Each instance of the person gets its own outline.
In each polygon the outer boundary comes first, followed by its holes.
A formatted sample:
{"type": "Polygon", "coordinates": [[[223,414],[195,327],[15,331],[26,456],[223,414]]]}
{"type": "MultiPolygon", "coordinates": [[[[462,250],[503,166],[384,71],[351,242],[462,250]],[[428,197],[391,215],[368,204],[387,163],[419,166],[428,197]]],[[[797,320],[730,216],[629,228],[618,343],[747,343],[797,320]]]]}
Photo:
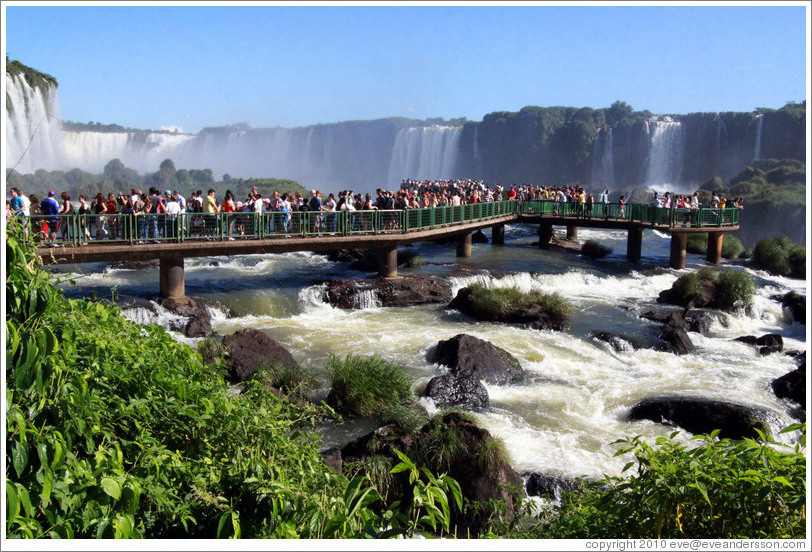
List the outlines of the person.
{"type": "Polygon", "coordinates": [[[129,196],[123,198],[123,204],[121,212],[122,218],[121,224],[122,232],[122,238],[127,241],[132,241],[133,237],[133,229],[135,226],[135,209],[132,201],[129,196]]]}
{"type": "Polygon", "coordinates": [[[605,189],[601,196],[601,202],[603,205],[603,216],[608,219],[609,205],[609,190],[605,189]]]}
{"type": "Polygon", "coordinates": [[[42,202],[40,206],[41,212],[45,217],[42,222],[42,233],[45,239],[49,240],[49,245],[54,247],[57,246],[56,241],[57,231],[59,227],[59,214],[60,208],[55,198],[55,190],[50,190],[46,198],[42,202]]]}
{"type": "Polygon", "coordinates": [[[91,206],[92,213],[95,217],[96,239],[99,240],[108,236],[108,232],[104,215],[107,211],[107,206],[102,193],[99,192],[96,196],[91,206]]]}
{"type": "Polygon", "coordinates": [[[22,189],[21,189],[15,187],[10,190],[12,196],[10,202],[10,207],[13,215],[17,217],[23,226],[26,239],[29,235],[30,207],[30,200],[25,195],[22,189]]]}
{"type": "Polygon", "coordinates": [[[311,197],[309,203],[308,202],[309,211],[316,214],[311,214],[311,232],[320,232],[322,224],[322,217],[321,213],[323,205],[322,199],[319,196],[321,191],[315,190],[311,190],[311,197]]]}
{"type": "Polygon", "coordinates": [[[151,187],[149,190],[149,196],[148,196],[150,208],[149,212],[147,214],[149,222],[148,223],[148,230],[147,239],[152,238],[152,243],[159,243],[159,214],[161,214],[163,210],[163,204],[161,196],[157,188],[151,187]]]}
{"type": "Polygon", "coordinates": [[[620,218],[625,220],[626,216],[625,208],[626,204],[626,200],[624,195],[621,195],[618,200],[618,201],[620,208],[620,218]]]}
{"type": "MultiPolygon", "coordinates": [[[[79,230],[82,237],[86,240],[90,240],[92,239],[87,219],[92,210],[84,195],[79,195],[79,201],[80,205],[77,211],[79,215],[79,230]]],[[[81,244],[83,245],[87,245],[87,241],[81,244]]]]}
{"type": "Polygon", "coordinates": [[[713,208],[718,208],[720,203],[720,198],[716,191],[712,191],[711,206],[713,208]]]}
{"type": "Polygon", "coordinates": [[[222,204],[222,212],[225,213],[228,223],[228,228],[227,232],[229,241],[234,241],[232,235],[234,230],[236,205],[231,190],[227,190],[225,194],[223,203],[222,204]]]}
{"type": "Polygon", "coordinates": [[[74,231],[72,228],[73,221],[71,215],[74,215],[74,208],[70,200],[70,195],[66,192],[63,191],[60,196],[62,200],[62,204],[59,210],[59,214],[61,218],[61,222],[60,227],[63,241],[67,241],[74,237],[74,231]]]}
{"type": "Polygon", "coordinates": [[[585,212],[584,214],[587,219],[591,217],[592,210],[594,203],[594,197],[592,193],[589,193],[585,201],[585,212]]]}
{"type": "Polygon", "coordinates": [[[327,223],[330,227],[330,232],[335,233],[337,229],[337,219],[336,210],[337,204],[333,193],[329,193],[327,199],[324,203],[323,210],[327,212],[327,223]]]}
{"type": "Polygon", "coordinates": [[[179,235],[179,222],[181,210],[176,193],[171,193],[166,204],[165,209],[167,224],[167,237],[177,238],[179,235]]]}
{"type": "Polygon", "coordinates": [[[206,221],[205,224],[205,233],[208,235],[212,235],[216,232],[217,224],[217,215],[220,211],[220,207],[216,199],[214,189],[209,189],[203,204],[203,210],[206,221]]]}

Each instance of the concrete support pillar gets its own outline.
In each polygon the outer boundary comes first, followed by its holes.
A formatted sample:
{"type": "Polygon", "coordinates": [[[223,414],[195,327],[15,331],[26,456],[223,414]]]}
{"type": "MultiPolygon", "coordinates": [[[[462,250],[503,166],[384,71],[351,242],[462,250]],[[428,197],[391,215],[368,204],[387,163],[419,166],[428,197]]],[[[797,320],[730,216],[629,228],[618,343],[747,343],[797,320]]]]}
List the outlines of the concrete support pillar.
{"type": "Polygon", "coordinates": [[[566,228],[566,239],[569,240],[577,240],[578,236],[578,227],[573,225],[568,225],[566,228]]]}
{"type": "Polygon", "coordinates": [[[492,237],[491,241],[492,245],[504,245],[505,241],[505,224],[503,223],[492,226],[492,237]]]}
{"type": "Polygon", "coordinates": [[[471,233],[466,233],[466,234],[458,236],[456,240],[456,257],[470,257],[472,250],[472,237],[471,233]]]}
{"type": "Polygon", "coordinates": [[[723,237],[725,233],[721,232],[708,232],[707,253],[706,259],[708,263],[717,265],[721,262],[722,256],[723,237]]]}
{"type": "Polygon", "coordinates": [[[671,248],[670,253],[670,260],[669,267],[676,269],[680,269],[685,268],[686,262],[687,238],[687,233],[681,232],[672,232],[671,248]]]}
{"type": "Polygon", "coordinates": [[[641,257],[643,227],[639,226],[633,226],[629,228],[627,236],[627,251],[626,256],[628,261],[639,261],[641,257]]]}
{"type": "Polygon", "coordinates": [[[539,246],[543,248],[549,246],[553,236],[553,225],[549,223],[542,222],[539,227],[538,231],[539,241],[539,246]]]}
{"type": "Polygon", "coordinates": [[[169,257],[161,257],[159,266],[160,294],[161,298],[180,300],[185,299],[185,286],[184,257],[180,256],[173,256],[169,257]]]}
{"type": "Polygon", "coordinates": [[[386,278],[392,278],[397,277],[397,246],[389,246],[378,249],[379,261],[379,276],[386,278]]]}

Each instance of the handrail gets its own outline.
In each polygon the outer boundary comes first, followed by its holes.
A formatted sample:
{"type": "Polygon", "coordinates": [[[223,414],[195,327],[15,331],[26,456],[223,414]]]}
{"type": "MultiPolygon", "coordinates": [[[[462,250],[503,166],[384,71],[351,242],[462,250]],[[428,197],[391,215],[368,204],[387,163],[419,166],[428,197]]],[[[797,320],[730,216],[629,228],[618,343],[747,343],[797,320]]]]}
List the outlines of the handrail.
{"type": "Polygon", "coordinates": [[[277,211],[222,213],[138,214],[104,214],[34,215],[28,218],[33,233],[41,235],[43,222],[48,222],[50,230],[56,227],[56,244],[77,246],[92,243],[115,243],[135,245],[152,243],[249,239],[320,236],[327,235],[339,236],[393,234],[405,234],[443,227],[454,226],[518,214],[520,202],[513,200],[506,201],[402,210],[376,210],[317,212],[305,211],[283,212],[277,211]]]}
{"type": "Polygon", "coordinates": [[[151,243],[298,237],[329,235],[339,236],[391,234],[404,234],[482,221],[519,214],[565,218],[572,217],[582,220],[602,220],[657,225],[672,228],[709,228],[739,225],[739,209],[735,207],[715,208],[704,206],[695,209],[661,208],[643,204],[595,203],[590,212],[576,202],[559,202],[555,200],[506,200],[494,202],[412,209],[317,212],[303,211],[285,212],[273,211],[206,214],[188,212],[175,215],[163,214],[108,214],[32,215],[29,221],[32,232],[41,235],[42,222],[48,222],[49,230],[56,226],[56,244],[77,246],[91,243],[117,243],[133,245],[151,243]]]}
{"type": "Polygon", "coordinates": [[[610,220],[618,222],[626,221],[636,223],[666,226],[670,228],[697,228],[735,226],[739,224],[739,208],[735,207],[716,208],[705,205],[697,208],[662,208],[644,204],[595,203],[589,212],[585,205],[570,201],[560,202],[553,200],[524,200],[521,206],[522,214],[535,214],[560,218],[573,217],[586,220],[610,220]]]}

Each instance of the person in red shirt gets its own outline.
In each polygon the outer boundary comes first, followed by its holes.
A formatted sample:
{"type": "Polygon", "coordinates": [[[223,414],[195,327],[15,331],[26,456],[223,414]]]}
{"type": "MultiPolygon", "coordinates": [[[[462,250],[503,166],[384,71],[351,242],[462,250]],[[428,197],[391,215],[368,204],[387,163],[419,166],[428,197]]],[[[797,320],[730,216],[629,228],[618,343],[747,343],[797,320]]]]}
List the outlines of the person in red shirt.
{"type": "Polygon", "coordinates": [[[517,196],[517,193],[515,189],[515,186],[511,186],[510,190],[508,191],[506,196],[508,201],[509,200],[515,200],[517,196]]]}

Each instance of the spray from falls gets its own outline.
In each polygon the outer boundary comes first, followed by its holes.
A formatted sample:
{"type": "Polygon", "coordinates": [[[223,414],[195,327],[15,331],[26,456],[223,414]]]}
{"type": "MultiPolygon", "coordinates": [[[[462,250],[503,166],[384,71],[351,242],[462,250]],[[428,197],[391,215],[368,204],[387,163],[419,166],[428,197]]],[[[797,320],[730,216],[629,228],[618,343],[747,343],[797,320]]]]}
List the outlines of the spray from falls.
{"type": "Polygon", "coordinates": [[[593,157],[592,186],[595,188],[610,189],[614,189],[614,165],[613,142],[613,132],[611,128],[608,129],[599,129],[596,135],[593,146],[593,157]]]}
{"type": "Polygon", "coordinates": [[[763,119],[763,114],[759,114],[756,118],[757,122],[757,127],[755,149],[753,160],[757,160],[761,158],[762,135],[763,119]]]}
{"type": "Polygon", "coordinates": [[[650,151],[645,182],[648,188],[664,191],[679,186],[683,166],[684,148],[684,132],[680,122],[675,122],[669,118],[652,121],[649,126],[650,132],[650,151]]]}
{"type": "Polygon", "coordinates": [[[45,88],[31,86],[22,75],[7,75],[7,97],[9,101],[6,112],[7,121],[6,130],[6,167],[22,173],[33,173],[43,163],[56,169],[66,169],[61,147],[61,123],[59,117],[59,107],[55,84],[45,88]]]}
{"type": "Polygon", "coordinates": [[[426,127],[413,127],[400,130],[396,136],[389,168],[389,174],[387,182],[390,187],[398,187],[401,181],[405,179],[431,180],[455,178],[455,173],[461,127],[435,126],[426,127]]]}

